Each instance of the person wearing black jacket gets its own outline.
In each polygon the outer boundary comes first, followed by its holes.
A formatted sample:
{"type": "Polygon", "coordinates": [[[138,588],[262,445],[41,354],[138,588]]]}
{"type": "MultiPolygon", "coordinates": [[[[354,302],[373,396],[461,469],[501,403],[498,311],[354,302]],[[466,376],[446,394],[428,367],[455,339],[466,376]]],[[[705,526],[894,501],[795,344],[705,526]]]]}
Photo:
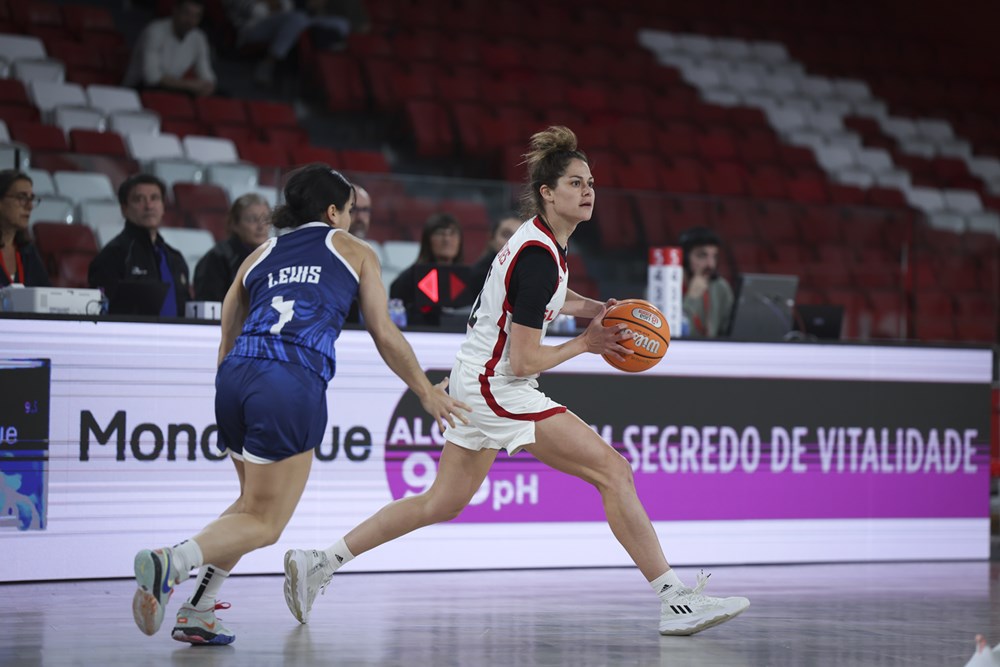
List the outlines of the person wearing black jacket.
{"type": "Polygon", "coordinates": [[[164,214],[165,184],[155,176],[142,173],[132,176],[122,183],[117,193],[125,223],[123,231],[106,244],[90,264],[88,278],[91,287],[102,288],[109,300],[111,312],[143,312],[135,303],[123,308],[119,297],[120,287],[127,283],[163,283],[166,287],[166,293],[158,314],[162,317],[183,317],[190,292],[188,267],[181,253],[167,244],[158,233],[164,214]]]}
{"type": "Polygon", "coordinates": [[[270,206],[263,197],[255,193],[249,193],[241,196],[234,201],[228,213],[227,226],[230,232],[229,238],[219,242],[203,256],[195,268],[193,285],[196,300],[222,302],[235,277],[242,262],[250,253],[270,237],[270,206]]]}
{"type": "Polygon", "coordinates": [[[39,200],[33,193],[33,182],[27,174],[17,170],[10,169],[0,171],[0,254],[0,288],[16,283],[37,287],[50,287],[48,275],[44,265],[34,246],[30,241],[29,224],[32,209],[39,200]]]}

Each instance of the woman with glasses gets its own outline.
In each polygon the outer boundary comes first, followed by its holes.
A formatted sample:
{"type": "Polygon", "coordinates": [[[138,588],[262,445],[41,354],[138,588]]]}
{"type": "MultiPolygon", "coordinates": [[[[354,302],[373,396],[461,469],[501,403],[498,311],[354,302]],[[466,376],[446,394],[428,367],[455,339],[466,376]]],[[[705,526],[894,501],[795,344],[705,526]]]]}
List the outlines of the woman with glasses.
{"type": "Polygon", "coordinates": [[[413,265],[403,270],[390,286],[390,298],[402,300],[406,308],[408,325],[438,326],[440,322],[441,310],[430,306],[419,306],[415,303],[416,287],[416,266],[430,264],[453,265],[462,264],[463,254],[463,235],[459,222],[453,215],[446,213],[436,213],[428,218],[423,229],[417,260],[413,265]]]}
{"type": "Polygon", "coordinates": [[[193,286],[196,300],[222,302],[241,264],[252,251],[270,238],[271,228],[271,210],[267,201],[261,196],[255,193],[250,193],[237,198],[230,208],[227,219],[227,227],[230,232],[230,236],[213,247],[198,263],[195,269],[193,286]]]}
{"type": "Polygon", "coordinates": [[[0,288],[13,284],[22,284],[26,286],[50,286],[48,274],[42,261],[30,239],[29,222],[34,207],[40,200],[33,192],[33,183],[30,177],[22,171],[8,169],[0,171],[0,190],[3,194],[0,203],[0,275],[0,288]]]}

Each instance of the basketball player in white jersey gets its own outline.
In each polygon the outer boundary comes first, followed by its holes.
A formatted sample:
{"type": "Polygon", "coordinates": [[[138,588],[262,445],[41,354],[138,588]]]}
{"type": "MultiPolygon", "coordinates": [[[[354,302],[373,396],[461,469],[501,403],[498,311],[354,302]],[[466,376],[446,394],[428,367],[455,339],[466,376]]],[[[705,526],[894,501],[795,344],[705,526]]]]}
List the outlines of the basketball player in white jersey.
{"type": "Polygon", "coordinates": [[[566,246],[577,225],[591,217],[595,200],[594,183],[586,157],[577,147],[576,136],[566,127],[552,127],[533,136],[526,159],[530,188],[523,203],[531,215],[496,256],[470,318],[467,338],[460,350],[450,378],[450,394],[473,408],[468,423],[448,427],[435,481],[425,493],[391,502],[326,550],[290,550],[285,557],[285,593],[290,612],[305,624],[318,591],[325,587],[336,570],[356,556],[415,529],[457,517],[479,489],[501,448],[512,455],[524,448],[543,463],[589,482],[600,492],[610,528],[661,599],[660,634],[689,635],[730,620],[750,606],[746,597],[714,598],[700,594],[708,578],[703,578],[694,589],[685,586],[668,564],[651,523],[636,494],[630,464],[577,416],[538,391],[536,375],[582,353],[625,355],[630,353],[620,342],[632,336],[623,325],[604,328],[601,319],[614,300],[605,305],[567,290],[566,246]],[[593,318],[584,333],[558,345],[545,345],[543,341],[548,324],[559,314],[593,318]]]}

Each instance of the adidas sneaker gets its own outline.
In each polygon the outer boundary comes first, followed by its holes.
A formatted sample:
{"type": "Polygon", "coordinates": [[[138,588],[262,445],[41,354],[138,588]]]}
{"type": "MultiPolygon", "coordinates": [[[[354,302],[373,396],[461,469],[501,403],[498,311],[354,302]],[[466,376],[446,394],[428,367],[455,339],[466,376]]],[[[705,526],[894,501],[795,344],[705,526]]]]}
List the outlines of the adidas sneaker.
{"type": "Polygon", "coordinates": [[[733,597],[721,598],[708,596],[701,594],[707,584],[708,576],[699,573],[698,583],[694,589],[674,586],[675,591],[661,590],[661,615],[659,629],[660,635],[692,635],[730,620],[746,610],[750,604],[749,599],[742,597],[733,597]]]}
{"type": "Polygon", "coordinates": [[[301,623],[306,624],[317,593],[324,591],[331,579],[333,574],[327,555],[324,551],[292,549],[286,552],[284,560],[284,592],[287,605],[294,617],[301,623]]]}

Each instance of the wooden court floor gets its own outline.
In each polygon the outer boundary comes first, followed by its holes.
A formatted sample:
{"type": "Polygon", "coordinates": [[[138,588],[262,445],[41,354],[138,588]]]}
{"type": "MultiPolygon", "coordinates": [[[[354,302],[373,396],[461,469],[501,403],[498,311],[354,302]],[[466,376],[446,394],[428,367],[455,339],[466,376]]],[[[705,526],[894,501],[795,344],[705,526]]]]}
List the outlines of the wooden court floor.
{"type": "MultiPolygon", "coordinates": [[[[746,595],[752,607],[736,620],[692,637],[662,637],[657,633],[658,601],[639,574],[632,569],[605,569],[369,574],[338,573],[325,595],[317,599],[309,626],[300,626],[286,610],[279,576],[232,577],[220,596],[234,606],[220,615],[238,638],[228,647],[189,647],[168,637],[175,609],[191,592],[191,581],[177,590],[160,634],[147,638],[135,628],[129,610],[134,583],[124,580],[0,585],[0,666],[37,666],[170,665],[174,666],[355,665],[477,667],[481,665],[622,666],[841,666],[892,665],[963,666],[972,655],[974,634],[985,633],[992,645],[1000,642],[1000,562],[961,562],[732,567],[715,567],[706,593],[746,595]]],[[[693,584],[697,569],[678,568],[684,580],[693,584]]]]}

